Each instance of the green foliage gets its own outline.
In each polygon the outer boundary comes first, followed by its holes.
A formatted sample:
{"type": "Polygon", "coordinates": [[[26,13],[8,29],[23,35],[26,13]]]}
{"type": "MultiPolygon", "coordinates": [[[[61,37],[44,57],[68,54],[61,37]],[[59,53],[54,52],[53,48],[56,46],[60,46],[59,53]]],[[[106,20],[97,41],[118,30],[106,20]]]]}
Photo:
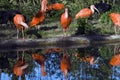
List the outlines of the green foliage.
{"type": "Polygon", "coordinates": [[[85,18],[83,19],[78,19],[77,21],[78,27],[78,31],[76,33],[77,35],[82,34],[93,35],[94,33],[94,35],[99,33],[100,31],[100,29],[95,26],[91,23],[89,19],[85,18]]]}

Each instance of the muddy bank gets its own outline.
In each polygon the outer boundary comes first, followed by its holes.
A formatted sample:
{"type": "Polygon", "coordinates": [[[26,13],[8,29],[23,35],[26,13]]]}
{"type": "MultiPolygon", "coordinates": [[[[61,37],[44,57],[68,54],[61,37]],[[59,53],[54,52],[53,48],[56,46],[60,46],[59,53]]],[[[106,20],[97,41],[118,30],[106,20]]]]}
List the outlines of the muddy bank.
{"type": "Polygon", "coordinates": [[[67,37],[63,37],[49,38],[33,39],[24,39],[26,40],[20,39],[12,39],[8,40],[0,41],[0,50],[7,49],[7,50],[16,49],[20,49],[35,48],[48,48],[57,47],[70,48],[68,47],[72,48],[77,47],[75,48],[80,47],[87,47],[91,45],[103,45],[112,44],[119,43],[120,41],[120,35],[95,35],[93,36],[81,36],[67,37]]]}

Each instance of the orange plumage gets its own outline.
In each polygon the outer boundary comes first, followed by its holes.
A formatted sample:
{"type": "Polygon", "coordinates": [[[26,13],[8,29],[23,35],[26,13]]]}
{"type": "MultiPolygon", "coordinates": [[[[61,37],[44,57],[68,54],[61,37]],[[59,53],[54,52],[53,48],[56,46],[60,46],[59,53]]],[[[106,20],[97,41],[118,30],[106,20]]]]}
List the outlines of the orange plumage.
{"type": "Polygon", "coordinates": [[[75,18],[77,19],[80,18],[86,18],[92,15],[94,13],[90,10],[92,9],[86,8],[85,8],[81,10],[76,14],[75,18]]]}
{"type": "Polygon", "coordinates": [[[47,74],[44,68],[44,63],[45,59],[46,59],[44,55],[40,54],[32,54],[32,58],[39,64],[41,65],[41,69],[43,77],[44,76],[48,75],[47,74]]]}
{"type": "Polygon", "coordinates": [[[31,22],[30,23],[31,28],[32,27],[38,25],[40,25],[45,19],[45,14],[48,2],[48,0],[42,0],[41,5],[41,10],[39,10],[39,12],[33,17],[31,22]]]}
{"type": "Polygon", "coordinates": [[[31,22],[30,21],[30,26],[33,27],[42,23],[45,19],[45,12],[43,11],[39,11],[33,18],[31,22]]]}
{"type": "Polygon", "coordinates": [[[63,55],[60,65],[61,70],[63,73],[65,77],[66,79],[67,77],[68,72],[71,68],[71,64],[69,56],[67,54],[63,54],[63,55]]]}
{"type": "Polygon", "coordinates": [[[27,62],[26,64],[22,59],[20,59],[15,63],[13,71],[16,76],[22,76],[25,72],[25,70],[28,66],[27,62]]]}
{"type": "Polygon", "coordinates": [[[109,64],[113,66],[119,66],[120,64],[120,54],[117,54],[113,56],[110,61],[109,64]]]}
{"type": "Polygon", "coordinates": [[[114,30],[116,35],[117,34],[116,27],[117,25],[120,29],[120,14],[116,13],[110,13],[110,17],[114,25],[114,30]]]}
{"type": "Polygon", "coordinates": [[[64,4],[60,3],[54,3],[56,4],[52,4],[52,8],[55,10],[59,10],[64,9],[65,5],[64,7],[64,4]]]}
{"type": "MultiPolygon", "coordinates": [[[[70,14],[68,12],[68,8],[65,8],[65,12],[61,15],[61,24],[64,31],[66,32],[66,30],[68,30],[70,23],[71,25],[72,18],[70,14]]],[[[65,35],[66,37],[66,34],[65,35]]]]}
{"type": "Polygon", "coordinates": [[[75,16],[75,19],[82,18],[87,18],[91,16],[93,13],[94,15],[95,10],[100,14],[99,10],[93,5],[91,5],[90,8],[84,8],[79,11],[75,16]]]}
{"type": "MultiPolygon", "coordinates": [[[[22,34],[24,39],[24,35],[23,31],[24,29],[28,29],[28,26],[25,22],[25,17],[21,14],[16,14],[13,19],[14,24],[18,30],[22,30],[22,34]]],[[[18,39],[18,36],[17,37],[18,39]]]]}
{"type": "Polygon", "coordinates": [[[47,4],[46,11],[47,12],[53,10],[52,5],[50,3],[48,6],[47,4]]]}
{"type": "Polygon", "coordinates": [[[52,10],[60,10],[65,8],[64,4],[60,3],[56,3],[48,5],[47,6],[47,11],[52,10]]]}
{"type": "Polygon", "coordinates": [[[13,20],[14,24],[15,24],[16,28],[20,29],[25,28],[22,24],[21,26],[21,22],[25,22],[25,20],[24,16],[20,14],[16,14],[13,20]]]}

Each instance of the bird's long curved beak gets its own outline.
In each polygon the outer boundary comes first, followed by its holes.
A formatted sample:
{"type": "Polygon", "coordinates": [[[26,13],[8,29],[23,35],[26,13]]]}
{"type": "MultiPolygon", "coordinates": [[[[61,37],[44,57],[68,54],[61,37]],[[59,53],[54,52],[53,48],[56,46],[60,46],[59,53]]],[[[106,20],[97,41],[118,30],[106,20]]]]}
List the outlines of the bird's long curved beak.
{"type": "Polygon", "coordinates": [[[99,10],[94,6],[96,5],[91,5],[90,8],[93,12],[93,14],[95,9],[98,13],[100,16],[100,14],[99,10]]]}
{"type": "Polygon", "coordinates": [[[98,9],[94,6],[94,8],[98,13],[100,16],[100,13],[98,9]]]}

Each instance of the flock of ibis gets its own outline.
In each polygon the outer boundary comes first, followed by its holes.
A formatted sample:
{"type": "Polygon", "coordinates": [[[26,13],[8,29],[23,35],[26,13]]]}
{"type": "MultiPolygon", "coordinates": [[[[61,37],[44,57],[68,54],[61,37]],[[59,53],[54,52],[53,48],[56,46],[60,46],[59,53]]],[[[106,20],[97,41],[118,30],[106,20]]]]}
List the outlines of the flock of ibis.
{"type": "MultiPolygon", "coordinates": [[[[18,40],[19,32],[20,31],[22,32],[22,36],[24,40],[24,30],[26,30],[30,28],[30,27],[34,27],[41,24],[45,19],[46,15],[47,10],[48,11],[55,10],[60,10],[65,9],[64,13],[61,16],[60,22],[64,32],[64,36],[66,36],[66,32],[69,28],[69,24],[70,25],[72,21],[72,17],[69,13],[69,9],[67,7],[66,8],[64,4],[60,3],[48,4],[48,0],[42,0],[41,4],[41,8],[38,12],[38,13],[34,15],[31,21],[27,24],[25,16],[19,12],[15,11],[2,11],[0,12],[0,16],[1,20],[0,21],[1,25],[2,23],[6,23],[9,20],[13,21],[13,22],[17,29],[17,38],[18,40]]],[[[112,7],[111,5],[103,2],[98,2],[100,3],[92,4],[90,7],[82,9],[75,15],[75,19],[82,18],[87,18],[94,14],[94,13],[96,10],[99,15],[102,13],[109,11],[112,7]]],[[[113,12],[111,13],[109,14],[111,15],[109,15],[111,19],[114,24],[114,28],[115,34],[117,34],[116,27],[117,26],[119,26],[120,28],[120,14],[113,12]]]]}
{"type": "MultiPolygon", "coordinates": [[[[41,73],[42,76],[46,76],[48,75],[48,71],[47,73],[45,66],[45,62],[52,53],[55,54],[60,55],[60,64],[59,62],[60,69],[64,76],[65,80],[69,80],[66,78],[68,78],[68,74],[70,71],[72,66],[71,64],[72,60],[70,58],[70,54],[69,56],[67,52],[63,52],[66,51],[62,48],[51,48],[46,50],[45,49],[45,54],[41,54],[38,52],[39,53],[34,53],[34,51],[31,55],[32,59],[40,65],[41,73]],[[61,53],[62,52],[64,53],[61,53]]],[[[25,74],[25,70],[30,66],[29,63],[28,63],[25,61],[23,56],[21,57],[18,56],[16,63],[14,65],[13,71],[16,76],[20,76],[19,77],[24,75],[25,74]]],[[[88,63],[90,63],[90,65],[94,65],[94,64],[96,60],[95,61],[95,56],[90,55],[92,56],[83,57],[85,58],[79,57],[81,56],[77,53],[75,53],[75,58],[80,59],[85,62],[88,63]]]]}
{"type": "MultiPolygon", "coordinates": [[[[39,64],[40,66],[41,75],[43,76],[47,76],[49,72],[46,71],[47,66],[46,68],[45,66],[45,61],[49,60],[50,55],[53,54],[60,55],[60,64],[59,62],[60,69],[64,76],[65,80],[68,80],[68,74],[71,70],[73,65],[71,64],[73,63],[71,58],[70,57],[70,56],[66,50],[62,48],[50,48],[48,49],[47,49],[43,52],[46,54],[38,53],[40,52],[35,53],[37,52],[32,52],[31,56],[33,60],[39,64]]],[[[20,77],[24,75],[26,70],[30,65],[30,63],[26,62],[24,58],[24,52],[21,57],[19,56],[18,56],[15,64],[14,65],[13,72],[15,75],[20,77]]],[[[92,65],[97,64],[97,63],[100,59],[100,57],[98,56],[96,56],[99,55],[97,52],[97,55],[94,54],[87,55],[85,56],[80,56],[82,55],[77,52],[74,53],[75,58],[82,61],[86,63],[89,63],[92,67],[92,65]]],[[[114,54],[112,58],[110,59],[109,64],[112,66],[119,66],[120,64],[120,54],[118,54],[119,50],[117,47],[114,47],[114,54]]],[[[84,53],[83,51],[84,55],[86,52],[84,53]]],[[[52,64],[51,62],[50,65],[52,64]]]]}

